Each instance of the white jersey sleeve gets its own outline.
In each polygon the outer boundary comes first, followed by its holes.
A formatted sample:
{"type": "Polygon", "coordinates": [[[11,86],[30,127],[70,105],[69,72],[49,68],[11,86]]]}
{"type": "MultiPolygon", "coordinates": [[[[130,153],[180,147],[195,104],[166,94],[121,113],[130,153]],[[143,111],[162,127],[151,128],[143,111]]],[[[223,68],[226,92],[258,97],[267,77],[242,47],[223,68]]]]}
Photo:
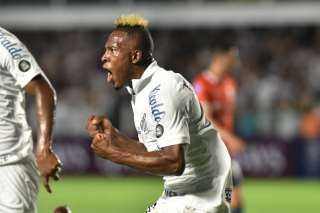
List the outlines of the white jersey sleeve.
{"type": "MultiPolygon", "coordinates": [[[[150,95],[150,102],[153,102],[152,98],[158,96],[158,98],[163,105],[161,106],[161,110],[159,113],[157,108],[152,109],[152,113],[155,117],[154,119],[158,122],[156,126],[156,131],[157,143],[160,148],[172,145],[179,144],[190,144],[190,139],[188,122],[188,103],[190,95],[188,93],[190,92],[183,79],[177,75],[172,73],[167,77],[165,81],[153,90],[159,94],[150,95]]],[[[152,103],[150,103],[150,104],[152,108],[152,103]]]]}
{"type": "Polygon", "coordinates": [[[9,72],[16,81],[18,85],[22,88],[26,86],[33,78],[39,74],[43,74],[42,70],[37,63],[32,55],[23,43],[16,37],[12,34],[2,29],[0,32],[0,42],[1,54],[3,54],[1,58],[1,65],[9,71],[9,72]]]}

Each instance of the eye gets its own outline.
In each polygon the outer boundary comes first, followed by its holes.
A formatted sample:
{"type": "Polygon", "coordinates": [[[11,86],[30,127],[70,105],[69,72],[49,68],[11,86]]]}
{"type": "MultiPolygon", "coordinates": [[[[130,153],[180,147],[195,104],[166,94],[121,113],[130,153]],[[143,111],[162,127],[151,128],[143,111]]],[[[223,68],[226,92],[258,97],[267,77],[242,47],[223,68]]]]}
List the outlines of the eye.
{"type": "Polygon", "coordinates": [[[113,47],[111,48],[111,52],[114,56],[118,56],[120,51],[119,48],[113,47]]]}

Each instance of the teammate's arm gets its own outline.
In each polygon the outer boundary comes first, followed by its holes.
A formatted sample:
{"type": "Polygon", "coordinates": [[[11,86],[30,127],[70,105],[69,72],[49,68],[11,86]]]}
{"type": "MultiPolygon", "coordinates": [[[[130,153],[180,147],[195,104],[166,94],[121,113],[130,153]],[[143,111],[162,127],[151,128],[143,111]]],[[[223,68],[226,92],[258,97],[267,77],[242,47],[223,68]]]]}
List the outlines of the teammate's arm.
{"type": "Polygon", "coordinates": [[[49,84],[42,75],[38,75],[30,81],[24,88],[27,93],[34,96],[35,98],[37,110],[38,130],[38,141],[36,151],[36,155],[38,167],[43,180],[43,183],[47,191],[50,193],[51,189],[49,183],[49,177],[51,177],[55,180],[59,179],[58,173],[62,165],[59,159],[52,149],[52,133],[54,122],[55,103],[56,97],[54,89],[49,84]]]}
{"type": "Polygon", "coordinates": [[[105,118],[103,121],[103,128],[96,125],[98,122],[101,126],[101,122],[88,119],[87,129],[90,135],[94,137],[91,146],[97,155],[105,159],[107,159],[117,163],[126,165],[142,171],[158,175],[181,175],[184,169],[184,158],[183,145],[180,144],[164,147],[160,151],[148,152],[144,145],[125,136],[112,126],[111,122],[105,118]],[[96,130],[100,128],[100,131],[96,130]]]}

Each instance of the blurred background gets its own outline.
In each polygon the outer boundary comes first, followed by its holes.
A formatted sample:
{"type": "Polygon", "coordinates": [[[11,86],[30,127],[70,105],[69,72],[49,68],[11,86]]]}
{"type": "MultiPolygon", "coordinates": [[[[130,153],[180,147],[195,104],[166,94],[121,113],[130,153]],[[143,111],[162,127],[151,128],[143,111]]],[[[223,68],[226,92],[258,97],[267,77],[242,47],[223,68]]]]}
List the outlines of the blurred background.
{"type": "MultiPolygon", "coordinates": [[[[155,57],[160,65],[180,73],[191,81],[200,72],[206,69],[211,58],[210,51],[221,42],[232,41],[239,49],[242,67],[232,72],[239,85],[236,110],[236,133],[244,139],[247,145],[247,150],[238,157],[246,178],[244,187],[245,199],[245,212],[251,213],[278,212],[310,212],[319,207],[320,185],[319,179],[320,175],[320,1],[312,0],[147,0],[0,0],[0,25],[14,33],[26,44],[50,79],[58,94],[58,100],[54,138],[54,148],[65,165],[61,181],[52,185],[57,192],[53,196],[41,191],[39,200],[40,212],[50,212],[53,207],[60,204],[69,204],[75,212],[143,212],[161,193],[161,179],[151,177],[124,166],[117,165],[94,156],[89,147],[90,141],[85,132],[85,123],[90,114],[106,115],[110,117],[114,125],[131,137],[136,138],[129,96],[125,90],[116,93],[106,82],[100,59],[104,50],[104,43],[113,26],[113,20],[121,14],[135,13],[145,16],[150,22],[150,27],[155,43],[155,57]]],[[[32,126],[36,127],[33,100],[28,105],[29,119],[32,126]]]]}

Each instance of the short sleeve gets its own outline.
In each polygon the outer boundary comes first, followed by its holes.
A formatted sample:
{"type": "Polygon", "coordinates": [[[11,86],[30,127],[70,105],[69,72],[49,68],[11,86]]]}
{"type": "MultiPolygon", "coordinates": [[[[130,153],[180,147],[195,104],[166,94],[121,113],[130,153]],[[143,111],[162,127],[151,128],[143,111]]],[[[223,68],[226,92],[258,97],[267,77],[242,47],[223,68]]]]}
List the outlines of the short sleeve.
{"type": "Polygon", "coordinates": [[[7,53],[4,59],[4,64],[7,69],[16,81],[18,85],[22,88],[24,87],[36,76],[43,73],[41,69],[27,48],[18,40],[17,41],[13,41],[12,45],[13,44],[10,48],[6,48],[7,53]]]}
{"type": "Polygon", "coordinates": [[[154,110],[153,112],[157,112],[162,113],[159,117],[154,119],[157,121],[156,128],[156,132],[157,144],[160,148],[172,145],[181,144],[190,144],[189,125],[188,126],[189,121],[187,111],[187,104],[189,99],[188,90],[190,90],[184,80],[182,79],[178,81],[175,79],[170,79],[159,86],[159,99],[162,105],[161,111],[154,110]]]}

